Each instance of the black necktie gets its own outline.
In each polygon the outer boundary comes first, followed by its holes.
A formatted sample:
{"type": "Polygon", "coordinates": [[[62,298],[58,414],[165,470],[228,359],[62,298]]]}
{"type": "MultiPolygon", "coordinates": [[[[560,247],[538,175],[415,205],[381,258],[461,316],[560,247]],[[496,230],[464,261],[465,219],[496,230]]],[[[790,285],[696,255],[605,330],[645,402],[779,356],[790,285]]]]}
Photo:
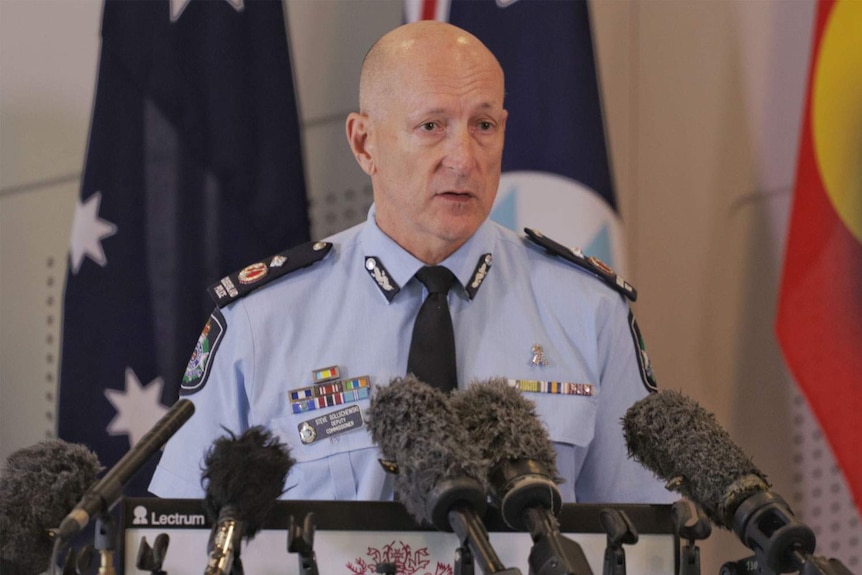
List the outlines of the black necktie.
{"type": "Polygon", "coordinates": [[[416,278],[425,285],[429,292],[419,311],[414,325],[412,338],[408,359],[408,373],[413,373],[418,379],[447,392],[457,387],[457,378],[454,334],[452,321],[446,295],[456,279],[454,275],[448,268],[441,266],[425,266],[416,273],[416,278]]]}

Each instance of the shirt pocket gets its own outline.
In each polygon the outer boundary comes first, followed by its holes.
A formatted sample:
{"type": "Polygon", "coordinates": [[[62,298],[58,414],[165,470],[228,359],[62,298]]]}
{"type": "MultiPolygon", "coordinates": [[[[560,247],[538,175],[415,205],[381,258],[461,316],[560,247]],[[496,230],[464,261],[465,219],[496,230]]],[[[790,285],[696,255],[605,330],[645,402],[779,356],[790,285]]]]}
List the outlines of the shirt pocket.
{"type": "Polygon", "coordinates": [[[556,454],[557,477],[562,482],[558,485],[564,502],[577,502],[575,486],[585,455],[595,435],[597,412],[597,397],[523,392],[524,396],[535,403],[537,414],[545,425],[556,454]]]}
{"type": "Polygon", "coordinates": [[[595,433],[597,406],[596,398],[592,396],[538,393],[532,392],[522,392],[524,397],[532,401],[536,406],[536,412],[547,428],[551,440],[556,443],[585,448],[591,443],[595,433]]]}
{"type": "Polygon", "coordinates": [[[334,455],[366,449],[377,449],[367,428],[367,410],[369,403],[366,399],[360,405],[363,423],[361,427],[329,437],[318,437],[313,443],[303,443],[300,434],[300,426],[305,422],[334,413],[348,406],[348,404],[325,410],[315,410],[299,414],[289,414],[272,420],[269,426],[284,444],[288,446],[291,456],[296,462],[287,479],[286,488],[292,487],[303,480],[303,470],[307,465],[311,468],[315,468],[327,458],[334,455]]]}

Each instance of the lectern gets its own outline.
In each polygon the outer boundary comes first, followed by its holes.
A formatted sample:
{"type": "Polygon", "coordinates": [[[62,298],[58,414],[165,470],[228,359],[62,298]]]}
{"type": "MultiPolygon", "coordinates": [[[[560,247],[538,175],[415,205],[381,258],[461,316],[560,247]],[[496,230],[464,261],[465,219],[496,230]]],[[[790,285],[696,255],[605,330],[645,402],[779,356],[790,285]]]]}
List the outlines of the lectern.
{"type": "MultiPolygon", "coordinates": [[[[266,525],[242,550],[241,555],[246,575],[301,575],[297,555],[287,552],[287,542],[291,516],[299,526],[310,512],[315,518],[314,548],[320,575],[374,575],[378,563],[396,563],[404,566],[404,575],[453,575],[457,536],[417,524],[397,502],[277,501],[266,525]]],[[[125,575],[145,573],[134,566],[143,536],[151,546],[159,535],[166,534],[170,540],[162,569],[170,575],[202,575],[207,559],[207,543],[211,526],[205,519],[201,500],[190,499],[127,498],[122,502],[120,522],[122,526],[121,561],[125,575]]],[[[678,543],[675,537],[669,505],[564,504],[559,519],[561,532],[581,545],[595,575],[601,575],[607,539],[600,517],[603,509],[621,509],[631,520],[639,535],[637,543],[626,547],[627,572],[640,575],[666,575],[677,573],[678,543]]],[[[523,575],[529,575],[528,558],[532,544],[529,534],[511,531],[493,509],[489,509],[485,522],[493,546],[506,566],[519,568],[523,575]]]]}

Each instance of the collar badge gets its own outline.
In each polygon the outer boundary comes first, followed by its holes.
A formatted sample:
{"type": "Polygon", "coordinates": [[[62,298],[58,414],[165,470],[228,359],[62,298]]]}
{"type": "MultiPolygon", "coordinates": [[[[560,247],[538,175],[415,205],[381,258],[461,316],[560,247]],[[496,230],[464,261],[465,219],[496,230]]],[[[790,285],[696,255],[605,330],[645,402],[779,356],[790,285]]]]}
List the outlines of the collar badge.
{"type": "Polygon", "coordinates": [[[365,258],[365,268],[369,275],[376,283],[378,288],[390,303],[395,295],[400,291],[400,287],[389,275],[386,269],[377,257],[370,256],[365,258]]]}

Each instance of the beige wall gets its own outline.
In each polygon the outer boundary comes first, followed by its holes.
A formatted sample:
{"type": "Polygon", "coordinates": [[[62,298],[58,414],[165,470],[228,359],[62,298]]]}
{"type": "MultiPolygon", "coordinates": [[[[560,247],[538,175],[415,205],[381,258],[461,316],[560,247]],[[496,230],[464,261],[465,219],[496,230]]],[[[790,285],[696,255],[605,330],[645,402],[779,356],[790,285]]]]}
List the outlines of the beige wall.
{"type": "MultiPolygon", "coordinates": [[[[595,0],[591,4],[614,168],[629,247],[630,279],[641,294],[635,310],[662,387],[681,389],[712,411],[798,509],[809,509],[799,469],[798,423],[807,416],[794,401],[795,387],[786,374],[773,335],[773,322],[810,46],[812,1],[725,1],[595,0]]],[[[65,253],[86,139],[98,47],[99,1],[0,0],[0,122],[0,457],[40,439],[53,429],[59,285],[64,277],[65,253]]],[[[317,210],[325,195],[368,186],[343,143],[342,117],[354,107],[359,61],[374,38],[401,20],[401,4],[398,0],[328,1],[288,0],[290,31],[303,120],[309,187],[317,210]]],[[[725,532],[704,543],[704,573],[717,573],[721,561],[746,555],[746,550],[725,532]]],[[[846,558],[853,549],[828,547],[839,538],[817,521],[822,552],[846,558]]]]}
{"type": "MultiPolygon", "coordinates": [[[[636,312],[662,388],[681,389],[714,413],[735,439],[771,477],[780,493],[795,493],[791,444],[791,382],[786,375],[772,332],[786,221],[789,209],[808,58],[813,2],[592,2],[599,61],[614,164],[632,264],[632,280],[640,292],[636,312]]],[[[703,547],[704,572],[716,573],[723,560],[746,555],[746,549],[727,533],[715,533],[703,547]]]]}
{"type": "Polygon", "coordinates": [[[69,239],[85,149],[98,55],[101,3],[94,1],[0,0],[0,455],[3,459],[16,449],[31,444],[55,433],[56,381],[62,294],[69,239]]]}

